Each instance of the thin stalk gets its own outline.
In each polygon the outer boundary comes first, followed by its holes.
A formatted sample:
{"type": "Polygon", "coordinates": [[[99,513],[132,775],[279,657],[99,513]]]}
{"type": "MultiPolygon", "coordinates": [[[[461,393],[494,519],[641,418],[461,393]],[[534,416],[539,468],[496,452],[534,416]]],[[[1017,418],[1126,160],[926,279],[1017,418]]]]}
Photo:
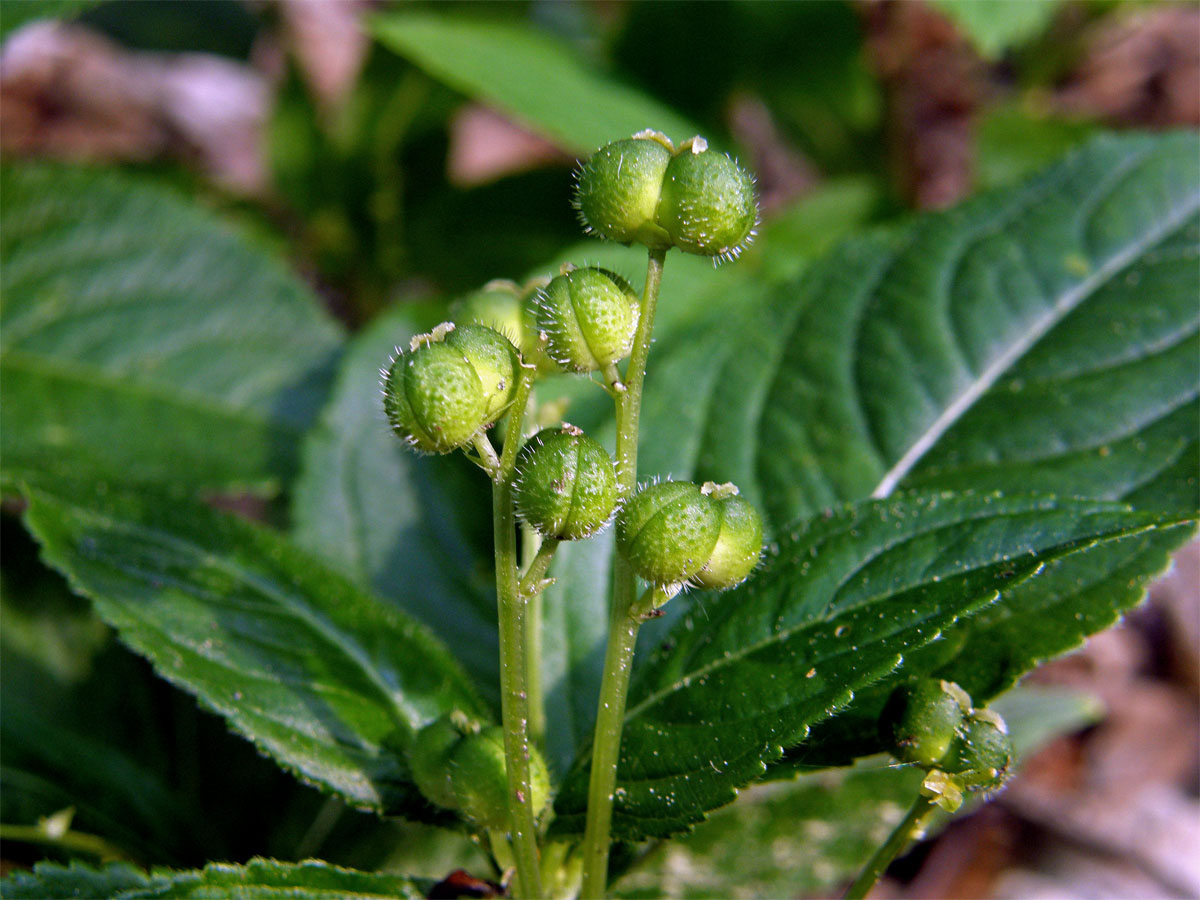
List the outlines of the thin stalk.
{"type": "Polygon", "coordinates": [[[642,392],[666,250],[650,250],[639,320],[624,382],[625,390],[616,396],[616,422],[617,426],[616,457],[619,487],[622,497],[628,496],[636,485],[638,440],[642,392]]]}
{"type": "MultiPolygon", "coordinates": [[[[529,706],[529,728],[531,739],[541,750],[545,745],[546,721],[542,673],[543,599],[540,589],[531,592],[526,583],[526,576],[537,564],[542,545],[540,536],[536,530],[526,523],[521,523],[521,579],[517,590],[526,598],[526,644],[528,657],[532,661],[527,674],[527,690],[529,706]]],[[[522,430],[522,444],[538,431],[536,390],[531,387],[525,406],[525,415],[522,430]]],[[[535,580],[540,580],[546,572],[544,567],[535,580]]]]}
{"type": "Polygon", "coordinates": [[[512,840],[517,872],[517,895],[526,898],[542,898],[536,827],[531,801],[532,797],[530,766],[528,682],[529,662],[526,643],[525,602],[518,589],[518,571],[516,525],[513,503],[513,470],[520,439],[525,407],[532,378],[532,370],[523,366],[518,373],[516,396],[510,412],[507,430],[493,485],[493,515],[500,641],[501,707],[509,788],[508,799],[512,840]]]}
{"type": "Polygon", "coordinates": [[[519,592],[532,602],[533,597],[540,596],[541,591],[539,585],[544,578],[551,561],[560,541],[554,538],[548,538],[544,540],[522,576],[519,585],[519,592]]]}
{"type": "MultiPolygon", "coordinates": [[[[641,619],[633,610],[636,587],[635,575],[619,553],[614,556],[613,593],[610,611],[610,624],[593,745],[583,852],[583,877],[581,898],[603,898],[606,887],[611,825],[622,729],[633,655],[641,619]]],[[[615,393],[617,430],[616,449],[618,488],[621,498],[629,497],[636,486],[639,426],[642,392],[666,250],[650,250],[638,324],[624,382],[625,391],[615,393]]]]}
{"type": "Polygon", "coordinates": [[[845,900],[863,900],[882,875],[890,863],[904,850],[919,831],[925,819],[935,807],[935,801],[920,794],[906,816],[895,828],[883,845],[879,847],[856,879],[844,893],[845,900]]]}
{"type": "Polygon", "coordinates": [[[29,826],[25,825],[0,824],[0,840],[10,840],[47,846],[66,851],[85,853],[96,857],[102,861],[131,860],[130,855],[121,848],[97,835],[71,830],[64,831],[60,834],[52,834],[43,827],[36,825],[29,826]]]}

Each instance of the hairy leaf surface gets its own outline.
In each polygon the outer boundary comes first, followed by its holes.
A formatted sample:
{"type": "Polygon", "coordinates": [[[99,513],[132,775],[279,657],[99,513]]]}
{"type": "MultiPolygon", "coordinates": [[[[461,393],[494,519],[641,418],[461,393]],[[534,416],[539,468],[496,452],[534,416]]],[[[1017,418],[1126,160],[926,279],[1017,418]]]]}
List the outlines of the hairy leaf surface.
{"type": "Polygon", "coordinates": [[[83,472],[198,488],[278,488],[294,472],[296,444],[320,407],[341,338],[339,329],[319,308],[311,292],[274,259],[177,194],[121,175],[68,167],[36,165],[6,168],[0,178],[4,227],[0,242],[0,369],[5,389],[0,417],[0,447],[6,467],[40,468],[73,475],[83,472]]]}
{"type": "MultiPolygon", "coordinates": [[[[686,836],[661,849],[616,885],[616,896],[637,897],[653,891],[666,897],[752,896],[757,897],[830,896],[852,879],[911,806],[925,773],[914,766],[900,766],[883,756],[864,759],[856,767],[799,776],[790,784],[751,789],[735,804],[719,811],[686,836]]],[[[1102,718],[1102,704],[1090,694],[1062,688],[1020,688],[999,698],[993,707],[1006,721],[1020,767],[1026,756],[1053,738],[1078,730],[1102,718]]],[[[929,838],[951,817],[939,813],[924,829],[929,838]]],[[[978,803],[969,803],[962,812],[977,808],[978,803]]]]}
{"type": "Polygon", "coordinates": [[[95,868],[76,863],[66,866],[41,862],[30,872],[17,872],[0,883],[0,897],[16,900],[51,897],[106,898],[123,900],[137,898],[287,898],[291,900],[322,900],[333,897],[376,898],[400,898],[414,900],[424,897],[430,885],[425,881],[396,875],[355,871],[315,860],[294,863],[255,858],[244,864],[211,863],[199,870],[175,870],[156,868],[148,872],[126,863],[114,863],[95,868]]]}
{"type": "MultiPolygon", "coordinates": [[[[689,419],[672,418],[674,428],[689,427],[671,446],[686,450],[662,463],[677,476],[734,482],[764,510],[775,530],[838,502],[888,494],[899,487],[1033,491],[1124,500],[1140,508],[1193,514],[1197,507],[1200,423],[1197,321],[1200,185],[1195,136],[1101,138],[1016,189],[989,194],[948,212],[924,216],[902,228],[848,241],[805,274],[722,327],[718,311],[706,328],[723,330],[707,355],[692,342],[668,343],[656,362],[663,377],[649,383],[644,428],[659,429],[681,403],[705,405],[697,435],[689,419]]],[[[1180,528],[1116,541],[1101,552],[1058,560],[1035,580],[1008,590],[1002,604],[955,627],[953,638],[908,658],[897,679],[935,672],[962,681],[982,703],[1040,662],[1073,648],[1140,600],[1148,580],[1190,532],[1180,528]],[[1036,614],[1040,627],[1029,632],[1026,617],[1036,614]]],[[[798,754],[814,763],[841,764],[878,748],[872,723],[890,687],[882,684],[836,719],[819,726],[798,754]]]]}
{"type": "MultiPolygon", "coordinates": [[[[1175,518],[1134,511],[1110,502],[945,493],[905,495],[886,501],[866,501],[835,514],[819,516],[785,537],[762,573],[743,587],[709,599],[671,632],[665,644],[635,678],[625,722],[614,816],[615,832],[626,839],[666,835],[685,828],[733,798],[738,788],[760,777],[785,748],[803,742],[811,726],[849,704],[855,692],[895,670],[904,655],[935,640],[958,621],[994,603],[1002,589],[1071,554],[1086,555],[1156,527],[1177,528],[1175,518]]],[[[587,764],[585,753],[558,798],[556,828],[569,832],[581,827],[586,798],[587,764]]]]}
{"type": "Polygon", "coordinates": [[[469,680],[437,640],[413,620],[320,565],[273,532],[186,501],[102,489],[95,492],[77,483],[39,479],[16,485],[29,503],[25,522],[42,545],[43,558],[67,577],[75,590],[91,598],[98,613],[132,649],[147,657],[163,677],[193,694],[284,767],[355,806],[420,818],[432,814],[409,782],[405,753],[415,729],[455,707],[485,716],[469,680]]]}

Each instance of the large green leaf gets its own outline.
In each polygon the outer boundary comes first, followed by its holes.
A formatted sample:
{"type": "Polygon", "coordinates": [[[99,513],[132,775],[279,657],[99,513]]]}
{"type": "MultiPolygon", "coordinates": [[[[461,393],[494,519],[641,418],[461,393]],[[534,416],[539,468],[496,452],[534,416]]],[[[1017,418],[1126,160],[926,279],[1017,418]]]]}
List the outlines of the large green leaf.
{"type": "Polygon", "coordinates": [[[483,473],[461,458],[419,457],[392,433],[385,416],[379,389],[380,367],[385,366],[397,347],[407,347],[410,336],[435,324],[426,311],[404,307],[381,317],[353,342],[344,359],[331,399],[305,443],[292,508],[295,537],[300,544],[318,552],[364,586],[368,586],[431,627],[453,650],[487,696],[498,700],[498,649],[493,568],[489,551],[491,524],[490,485],[483,473]]]}
{"type": "Polygon", "coordinates": [[[902,228],[845,242],[790,285],[754,298],[735,316],[720,308],[695,326],[696,336],[717,333],[710,352],[697,350],[694,340],[665,340],[652,357],[643,429],[648,435],[671,433],[668,455],[643,471],[734,482],[761,505],[776,529],[837,502],[888,493],[897,486],[1038,490],[1132,500],[1140,506],[1191,509],[1197,504],[1197,243],[1200,184],[1195,136],[1101,138],[1017,189],[992,193],[945,213],[924,216],[902,228]],[[685,455],[673,448],[693,444],[685,455]]]}
{"type": "Polygon", "coordinates": [[[211,216],[169,191],[121,175],[76,168],[37,165],[7,168],[0,179],[4,227],[1,242],[0,372],[4,383],[0,436],[4,465],[76,474],[87,470],[133,480],[199,487],[278,487],[295,469],[295,446],[320,406],[341,332],[318,306],[312,294],[279,263],[211,216]]]}
{"type": "Polygon", "coordinates": [[[405,11],[377,15],[370,28],[382,44],[403,55],[456,90],[497,107],[569,151],[582,154],[611,141],[652,127],[680,141],[699,132],[696,126],[670,108],[604,74],[583,60],[581,50],[529,25],[426,12],[405,11]]]}
{"type": "Polygon", "coordinates": [[[1048,562],[1037,576],[1005,591],[1001,601],[946,634],[945,641],[908,656],[896,675],[858,693],[852,705],[839,716],[815,726],[806,743],[786,753],[781,766],[843,765],[856,757],[881,751],[876,723],[886,701],[898,681],[933,674],[960,683],[980,706],[1040,663],[1080,645],[1087,636],[1112,625],[1128,610],[1144,598],[1147,584],[1169,566],[1169,556],[1193,531],[1188,527],[1142,533],[1097,547],[1084,556],[1076,555],[1048,562]]]}
{"type": "Polygon", "coordinates": [[[354,871],[314,860],[294,863],[254,858],[244,865],[211,863],[202,869],[185,871],[156,868],[147,872],[125,863],[114,863],[101,868],[91,868],[76,863],[68,867],[42,862],[31,872],[17,872],[0,882],[0,897],[16,900],[53,897],[96,898],[213,898],[288,898],[292,900],[322,900],[333,897],[420,899],[425,896],[430,883],[396,875],[354,871]]]}
{"type": "Polygon", "coordinates": [[[192,503],[148,494],[134,495],[40,478],[16,485],[27,500],[26,523],[41,544],[44,560],[67,576],[74,589],[92,599],[99,615],[137,652],[147,657],[164,678],[192,693],[287,770],[358,807],[419,817],[432,814],[410,785],[404,755],[415,729],[455,707],[485,715],[468,679],[437,640],[414,621],[316,563],[273,532],[192,503]]]}
{"type": "MultiPolygon", "coordinates": [[[[689,835],[665,845],[620,883],[615,894],[628,898],[643,896],[686,898],[746,896],[759,897],[825,896],[850,882],[914,801],[925,772],[912,766],[897,766],[886,757],[873,757],[851,768],[802,776],[787,785],[775,784],[753,788],[735,804],[719,811],[689,835]]],[[[1021,766],[1026,756],[1051,739],[1097,722],[1103,708],[1091,694],[1062,688],[1020,688],[1000,698],[992,707],[1004,717],[1021,766]]],[[[924,828],[927,836],[950,819],[941,814],[924,828]]]]}
{"type": "MultiPolygon", "coordinates": [[[[1189,527],[1174,517],[1134,511],[1111,502],[941,493],[903,495],[888,501],[866,501],[837,513],[818,516],[784,539],[763,572],[741,588],[708,600],[671,632],[667,642],[634,679],[624,726],[614,819],[615,834],[628,839],[667,835],[685,828],[733,798],[738,788],[760,777],[785,748],[802,742],[812,725],[846,706],[857,691],[892,672],[906,654],[935,640],[959,621],[995,602],[1002,589],[1033,574],[1058,558],[1089,554],[1157,527],[1183,532],[1189,527]]],[[[581,827],[586,804],[588,758],[583,754],[556,801],[557,828],[569,833],[581,827]]]]}
{"type": "MultiPolygon", "coordinates": [[[[1101,138],[1016,190],[995,192],[949,212],[923,217],[898,230],[848,241],[786,289],[755,299],[742,315],[696,323],[697,336],[720,329],[721,340],[664,342],[647,392],[645,430],[671,428],[675,438],[657,464],[680,477],[734,481],[767,512],[775,529],[838,501],[885,495],[896,487],[1034,490],[1126,500],[1142,508],[1191,512],[1197,508],[1197,248],[1200,184],[1195,136],[1101,138]],[[704,406],[699,428],[673,409],[704,406]]],[[[1091,555],[1059,559],[1036,580],[1007,592],[1005,602],[955,628],[955,637],[924,654],[909,653],[901,678],[932,671],[960,680],[984,702],[1042,660],[1070,650],[1139,600],[1148,576],[1161,570],[1183,534],[1170,531],[1120,542],[1091,555]]],[[[859,694],[850,710],[818,727],[796,755],[813,763],[839,763],[876,750],[873,722],[890,685],[859,694]]]]}

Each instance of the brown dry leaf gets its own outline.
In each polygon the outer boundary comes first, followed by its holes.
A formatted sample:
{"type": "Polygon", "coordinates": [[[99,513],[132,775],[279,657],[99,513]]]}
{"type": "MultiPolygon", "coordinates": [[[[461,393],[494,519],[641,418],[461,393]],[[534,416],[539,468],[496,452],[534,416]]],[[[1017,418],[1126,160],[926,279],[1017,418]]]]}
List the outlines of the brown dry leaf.
{"type": "Polygon", "coordinates": [[[1095,116],[1116,124],[1156,128],[1200,125],[1200,7],[1193,5],[1162,5],[1103,22],[1088,43],[1084,59],[1057,96],[1056,106],[1065,114],[1095,116]]]}
{"type": "Polygon", "coordinates": [[[245,193],[259,193],[266,183],[259,145],[269,97],[264,78],[248,66],[210,54],[165,54],[128,52],[83,26],[50,22],[34,22],[9,36],[0,53],[0,148],[7,153],[89,161],[151,160],[168,156],[193,160],[224,186],[245,193]]]}
{"type": "Polygon", "coordinates": [[[461,188],[484,184],[505,176],[537,168],[549,164],[568,164],[571,159],[550,142],[524,129],[496,111],[478,104],[466,104],[453,116],[450,123],[447,174],[450,181],[461,188]]]}
{"type": "Polygon", "coordinates": [[[372,6],[367,0],[287,0],[278,4],[286,44],[298,61],[302,73],[319,106],[327,112],[338,107],[354,87],[370,46],[370,40],[362,27],[362,17],[372,6]]]}
{"type": "Polygon", "coordinates": [[[900,0],[871,0],[861,6],[865,16],[867,53],[882,83],[887,101],[889,135],[900,191],[911,204],[919,208],[945,208],[971,192],[974,157],[973,118],[981,96],[981,64],[977,56],[948,19],[925,4],[900,0]]]}

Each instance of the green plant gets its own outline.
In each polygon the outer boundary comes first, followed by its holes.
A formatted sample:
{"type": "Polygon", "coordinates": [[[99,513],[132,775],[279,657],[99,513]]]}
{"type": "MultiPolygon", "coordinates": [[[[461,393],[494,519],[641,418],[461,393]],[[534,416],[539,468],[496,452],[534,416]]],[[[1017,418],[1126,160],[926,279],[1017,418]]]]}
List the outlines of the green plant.
{"type": "MultiPolygon", "coordinates": [[[[6,793],[31,805],[5,808],[5,843],[32,841],[97,864],[43,865],[3,881],[3,896],[232,894],[288,888],[300,895],[427,895],[437,878],[392,874],[447,845],[469,866],[521,896],[601,896],[637,870],[639,849],[684,835],[711,816],[726,836],[749,831],[720,811],[750,784],[795,781],[766,802],[799,803],[832,834],[799,873],[805,890],[866,889],[927,819],[999,787],[1029,748],[1028,736],[1072,703],[1021,716],[1005,707],[1022,675],[1116,621],[1195,529],[1197,495],[1196,267],[1200,204],[1195,135],[1098,137],[1024,182],[890,228],[863,231],[817,254],[795,231],[820,205],[759,228],[749,174],[707,143],[642,132],[592,153],[579,170],[577,207],[597,240],[563,254],[588,266],[539,265],[525,281],[493,281],[456,302],[400,305],[351,339],[320,311],[310,291],[269,255],[178,194],[130,175],[30,162],[3,169],[2,486],[46,562],[134,652],[290,775],[333,800],[323,810],[294,799],[301,837],[195,869],[204,817],[113,745],[99,752],[6,685],[6,793]],[[206,497],[288,490],[289,531],[213,509],[206,497]],[[912,807],[886,840],[863,794],[912,807]],[[320,834],[330,816],[357,823],[342,844],[320,834]],[[859,763],[836,790],[805,776],[859,763]],[[640,292],[624,280],[635,251],[646,258],[640,292]],[[182,821],[198,831],[190,846],[166,846],[182,821]],[[399,819],[427,824],[428,833],[387,831],[399,819]],[[41,772],[60,758],[64,792],[41,772]],[[97,762],[89,769],[64,749],[79,745],[97,762]],[[95,808],[70,798],[117,797],[95,808]]],[[[539,50],[496,25],[454,26],[418,14],[381,19],[378,32],[432,54],[443,40],[467,78],[487,61],[461,49],[471,39],[495,53],[539,50]]],[[[5,651],[53,660],[52,639],[5,581],[5,651]]],[[[101,642],[82,626],[52,631],[90,665],[101,642]]],[[[55,580],[37,590],[88,622],[55,580]]],[[[591,120],[561,128],[574,146],[590,138],[591,120]]],[[[65,665],[38,690],[78,678],[65,665]]],[[[245,754],[256,781],[270,766],[245,754]]],[[[548,78],[550,92],[579,83],[548,78]]]]}

